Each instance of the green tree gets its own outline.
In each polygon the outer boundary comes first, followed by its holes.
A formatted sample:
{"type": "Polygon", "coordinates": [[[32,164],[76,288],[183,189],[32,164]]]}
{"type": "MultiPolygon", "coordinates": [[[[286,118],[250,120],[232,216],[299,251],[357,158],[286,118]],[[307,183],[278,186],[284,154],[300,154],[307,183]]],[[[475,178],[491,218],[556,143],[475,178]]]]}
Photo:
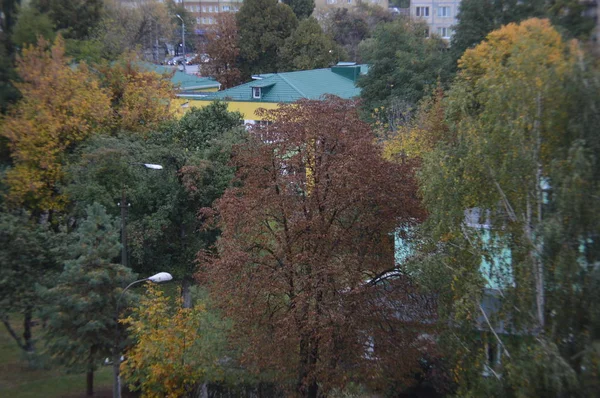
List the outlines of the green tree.
{"type": "Polygon", "coordinates": [[[204,108],[191,110],[179,121],[163,126],[160,132],[153,133],[144,138],[134,135],[115,137],[96,137],[81,148],[69,171],[69,182],[64,191],[79,204],[75,211],[76,216],[82,213],[81,204],[102,203],[115,217],[120,212],[115,203],[120,201],[122,190],[126,190],[127,201],[132,204],[128,211],[128,242],[129,262],[135,271],[145,275],[167,269],[182,283],[185,304],[190,305],[189,289],[196,266],[195,259],[197,252],[209,248],[216,238],[216,231],[204,229],[204,220],[197,218],[197,208],[208,206],[223,193],[233,176],[233,169],[228,165],[232,145],[245,137],[240,113],[229,113],[225,104],[215,103],[204,108]],[[145,169],[140,163],[160,163],[164,168],[159,171],[145,169]]]}
{"type": "Polygon", "coordinates": [[[42,14],[35,7],[28,6],[21,9],[18,15],[18,18],[12,32],[11,39],[14,45],[19,48],[24,48],[29,45],[33,45],[37,44],[39,35],[48,41],[53,41],[56,35],[53,22],[47,14],[42,14]]]}
{"type": "Polygon", "coordinates": [[[44,225],[31,220],[30,215],[23,212],[10,213],[3,210],[0,214],[0,276],[0,318],[7,329],[22,350],[29,354],[34,352],[34,337],[32,333],[32,318],[42,302],[35,289],[36,284],[52,282],[55,265],[52,249],[55,244],[52,232],[44,225]],[[9,319],[9,313],[17,313],[23,316],[23,333],[22,338],[17,335],[12,326],[9,319]]]}
{"type": "Polygon", "coordinates": [[[86,208],[86,217],[72,234],[68,234],[64,253],[65,257],[71,259],[65,261],[63,270],[53,287],[39,291],[46,304],[42,311],[42,315],[46,322],[45,330],[46,348],[58,362],[73,370],[85,370],[87,381],[87,396],[93,396],[93,387],[94,373],[105,358],[110,357],[115,343],[116,333],[116,305],[123,287],[135,279],[129,268],[111,262],[118,256],[121,246],[119,242],[119,225],[107,215],[105,210],[100,204],[94,204],[86,208]]]}
{"type": "Polygon", "coordinates": [[[427,261],[420,263],[421,274],[444,274],[447,312],[452,314],[452,324],[465,326],[453,346],[458,379],[463,394],[494,396],[589,396],[597,384],[597,367],[586,367],[599,359],[597,348],[600,309],[597,305],[599,273],[595,266],[600,254],[595,239],[600,209],[592,197],[599,191],[597,159],[600,149],[595,128],[599,116],[590,110],[598,107],[597,71],[589,70],[577,42],[566,43],[547,20],[531,19],[518,24],[510,24],[490,34],[484,42],[466,52],[459,62],[461,70],[445,101],[446,133],[438,136],[433,149],[425,152],[420,186],[429,212],[428,229],[435,248],[427,261]],[[485,355],[473,339],[473,319],[479,319],[487,341],[502,352],[502,363],[491,367],[497,377],[481,378],[485,355]],[[491,319],[483,319],[482,294],[485,287],[501,290],[500,307],[491,319]],[[502,321],[513,336],[495,334],[493,327],[502,321]],[[465,209],[475,219],[465,222],[465,209]]]}
{"type": "Polygon", "coordinates": [[[284,44],[279,51],[279,70],[287,71],[317,69],[327,67],[345,58],[344,52],[333,40],[329,35],[325,34],[316,19],[310,17],[301,21],[290,37],[286,39],[284,44]]]}
{"type": "Polygon", "coordinates": [[[32,0],[31,6],[37,9],[42,13],[47,13],[60,33],[67,39],[86,39],[90,33],[97,25],[102,17],[103,7],[103,0],[32,0]]]}
{"type": "Polygon", "coordinates": [[[251,74],[277,72],[277,55],[279,48],[283,47],[285,41],[292,33],[299,23],[290,6],[271,0],[249,0],[244,3],[236,15],[239,31],[239,42],[242,71],[243,77],[248,78],[251,74]]]}
{"type": "Polygon", "coordinates": [[[310,17],[315,7],[315,3],[314,0],[284,0],[283,3],[291,7],[298,20],[302,20],[306,18],[310,17]]]}
{"type": "Polygon", "coordinates": [[[433,89],[439,82],[443,86],[447,85],[453,76],[450,57],[446,45],[442,39],[435,37],[428,38],[425,33],[427,29],[426,25],[420,22],[414,22],[404,19],[399,19],[389,24],[382,24],[375,31],[373,37],[361,44],[361,54],[365,62],[371,65],[369,73],[358,81],[358,86],[362,88],[361,95],[364,113],[368,116],[377,108],[385,121],[389,118],[389,114],[395,111],[392,105],[399,101],[414,107],[426,93],[428,89],[433,89]]]}

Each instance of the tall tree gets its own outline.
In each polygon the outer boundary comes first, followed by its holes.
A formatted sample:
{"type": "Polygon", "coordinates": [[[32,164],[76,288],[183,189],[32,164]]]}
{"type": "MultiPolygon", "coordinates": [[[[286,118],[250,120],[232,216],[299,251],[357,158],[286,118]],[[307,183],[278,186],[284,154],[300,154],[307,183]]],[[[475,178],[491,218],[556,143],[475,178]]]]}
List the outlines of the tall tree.
{"type": "Polygon", "coordinates": [[[28,6],[21,9],[16,23],[11,36],[11,40],[17,48],[24,48],[27,46],[37,44],[39,36],[51,42],[56,36],[54,24],[47,14],[42,14],[35,8],[28,6]]]}
{"type": "Polygon", "coordinates": [[[249,0],[244,3],[236,15],[239,31],[239,44],[243,77],[248,78],[251,74],[277,72],[277,51],[283,46],[285,39],[289,37],[298,24],[297,18],[290,7],[275,0],[249,0]]]}
{"type": "Polygon", "coordinates": [[[363,15],[350,10],[346,8],[335,8],[327,14],[321,21],[324,31],[332,37],[336,43],[342,46],[348,54],[348,61],[361,62],[359,51],[359,43],[371,35],[369,25],[363,15]]]}
{"type": "Polygon", "coordinates": [[[426,34],[427,27],[421,22],[414,22],[404,19],[399,19],[391,23],[380,25],[375,31],[373,38],[364,42],[361,46],[361,53],[364,61],[371,65],[368,75],[361,78],[357,85],[362,88],[361,97],[364,101],[363,108],[365,113],[368,117],[377,107],[385,117],[385,113],[394,112],[393,104],[398,101],[414,107],[426,93],[428,89],[433,89],[439,82],[444,86],[448,84],[453,75],[451,64],[451,58],[447,50],[447,46],[442,39],[434,37],[428,38],[426,34]]]}
{"type": "Polygon", "coordinates": [[[32,0],[31,6],[38,9],[40,12],[48,14],[54,23],[56,27],[65,38],[74,39],[85,39],[99,22],[102,16],[104,0],[32,0]]]}
{"type": "Polygon", "coordinates": [[[531,17],[547,17],[557,26],[561,27],[569,36],[586,39],[594,27],[593,19],[585,11],[586,5],[581,2],[569,0],[559,1],[546,0],[542,1],[529,1],[525,2],[514,0],[463,0],[460,5],[455,32],[453,36],[451,49],[455,60],[459,59],[466,49],[473,47],[483,40],[492,31],[511,22],[518,22],[531,17]]]}
{"type": "Polygon", "coordinates": [[[234,13],[220,13],[216,19],[217,24],[214,30],[210,30],[207,34],[205,49],[209,61],[201,66],[203,73],[214,78],[222,85],[222,89],[230,88],[241,83],[241,72],[239,68],[239,56],[240,54],[237,22],[234,13]]]}
{"type": "Polygon", "coordinates": [[[0,215],[0,269],[0,318],[3,323],[20,348],[28,354],[32,354],[34,350],[34,339],[32,331],[32,319],[41,302],[35,288],[36,284],[46,281],[51,281],[54,270],[54,258],[52,251],[54,244],[53,235],[47,226],[32,221],[27,213],[22,212],[12,213],[2,211],[0,215]],[[23,334],[20,338],[14,330],[10,322],[9,313],[18,313],[23,315],[23,334]]]}
{"type": "Polygon", "coordinates": [[[329,35],[325,34],[316,19],[310,17],[301,21],[290,37],[286,39],[284,45],[280,48],[279,55],[279,70],[285,71],[304,70],[324,68],[346,58],[343,51],[333,40],[329,35]]]}
{"type": "Polygon", "coordinates": [[[497,377],[481,378],[483,356],[459,347],[474,343],[472,329],[463,335],[457,349],[458,363],[466,371],[458,372],[463,392],[489,396],[585,396],[591,394],[595,372],[586,366],[598,358],[597,349],[599,310],[594,302],[600,274],[594,265],[598,260],[598,243],[588,237],[597,234],[599,209],[592,197],[598,190],[598,137],[593,131],[598,119],[598,86],[593,77],[597,72],[586,70],[585,59],[577,42],[566,43],[547,20],[531,19],[518,24],[510,24],[490,34],[484,42],[464,54],[459,63],[461,70],[445,102],[447,130],[433,150],[426,154],[421,178],[423,197],[429,211],[429,225],[433,240],[438,243],[434,258],[426,263],[447,277],[450,310],[456,325],[479,318],[491,344],[502,353],[502,363],[489,366],[497,377]],[[480,302],[484,287],[492,287],[501,293],[500,305],[487,320],[480,302]],[[495,333],[502,320],[506,331],[516,335],[511,338],[495,333]],[[467,209],[472,219],[464,221],[467,209]]]}
{"type": "Polygon", "coordinates": [[[118,224],[106,214],[105,210],[99,203],[87,207],[87,217],[75,231],[74,236],[70,236],[64,251],[65,257],[72,259],[65,261],[64,269],[53,287],[49,289],[42,289],[40,293],[47,304],[43,311],[43,316],[46,321],[45,336],[48,351],[62,364],[74,370],[82,370],[86,371],[87,387],[87,396],[93,396],[94,373],[105,358],[110,357],[115,343],[117,324],[116,313],[117,301],[124,286],[135,279],[129,268],[111,262],[112,258],[117,257],[120,249],[118,224]]]}
{"type": "Polygon", "coordinates": [[[284,0],[283,3],[291,7],[298,20],[302,20],[306,18],[310,17],[315,7],[315,3],[314,0],[284,0]]]}
{"type": "Polygon", "coordinates": [[[16,85],[23,97],[11,110],[3,122],[2,135],[7,138],[14,167],[7,172],[6,181],[10,188],[8,199],[13,205],[23,205],[35,212],[42,212],[64,208],[66,197],[57,191],[56,186],[64,177],[63,165],[67,154],[80,142],[98,129],[102,129],[110,115],[109,98],[84,63],[73,69],[65,55],[63,39],[58,37],[53,46],[41,39],[37,47],[30,47],[24,50],[22,57],[17,60],[17,70],[22,81],[16,85]]]}
{"type": "MultiPolygon", "coordinates": [[[[368,125],[359,120],[354,102],[333,97],[323,101],[302,101],[262,114],[273,124],[254,129],[249,143],[236,151],[234,159],[240,186],[228,189],[216,207],[222,235],[217,244],[219,258],[201,268],[200,278],[210,284],[212,291],[234,322],[232,333],[243,350],[243,362],[256,371],[273,370],[278,378],[302,396],[316,397],[320,388],[344,385],[349,367],[374,377],[381,371],[382,362],[369,361],[369,348],[379,344],[393,352],[395,374],[400,375],[417,363],[415,333],[395,323],[391,306],[382,305],[373,281],[393,267],[392,252],[388,234],[403,222],[410,224],[421,217],[410,163],[394,164],[382,160],[368,125]],[[394,331],[394,339],[381,340],[379,331],[394,331]],[[403,347],[405,356],[401,358],[393,343],[403,347]]],[[[385,356],[386,349],[376,351],[385,356]]]]}
{"type": "Polygon", "coordinates": [[[193,109],[178,121],[165,126],[159,131],[143,137],[136,135],[113,137],[96,137],[90,140],[80,149],[78,158],[69,169],[69,182],[64,191],[79,204],[75,210],[76,215],[82,213],[81,204],[102,203],[115,217],[120,212],[115,203],[119,202],[125,188],[127,202],[133,205],[128,209],[127,226],[129,262],[135,271],[146,275],[166,269],[182,284],[185,305],[189,306],[191,302],[189,289],[196,266],[195,258],[198,251],[207,249],[216,239],[216,231],[203,229],[203,220],[197,217],[197,208],[208,206],[223,193],[233,176],[233,169],[228,165],[232,145],[245,137],[240,113],[228,112],[226,104],[216,103],[201,109],[193,109]],[[147,170],[141,163],[155,163],[163,165],[163,170],[147,170]]]}

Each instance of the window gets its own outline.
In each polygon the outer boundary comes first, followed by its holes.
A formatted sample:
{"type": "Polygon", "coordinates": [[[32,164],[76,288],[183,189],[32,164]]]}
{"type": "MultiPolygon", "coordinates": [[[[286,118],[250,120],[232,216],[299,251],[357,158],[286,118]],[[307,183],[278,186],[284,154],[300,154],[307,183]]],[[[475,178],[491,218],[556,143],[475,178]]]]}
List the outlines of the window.
{"type": "Polygon", "coordinates": [[[416,16],[421,17],[429,17],[429,7],[416,7],[416,16]]]}
{"type": "Polygon", "coordinates": [[[212,13],[213,11],[213,6],[209,6],[208,8],[208,12],[212,13]]]}
{"type": "Polygon", "coordinates": [[[202,24],[206,24],[206,18],[204,17],[202,17],[202,24]]]}
{"type": "Polygon", "coordinates": [[[438,27],[437,30],[438,35],[442,37],[447,39],[451,37],[452,33],[452,29],[448,27],[438,27]]]}
{"type": "Polygon", "coordinates": [[[350,4],[352,3],[352,0],[347,0],[347,3],[350,4]]]}
{"type": "Polygon", "coordinates": [[[335,4],[336,2],[336,0],[327,0],[327,4],[335,4]]]}
{"type": "Polygon", "coordinates": [[[202,12],[206,12],[206,7],[204,6],[202,6],[202,12]]]}
{"type": "Polygon", "coordinates": [[[196,18],[196,23],[199,24],[201,24],[201,18],[199,17],[196,18]]]}
{"type": "Polygon", "coordinates": [[[219,10],[219,6],[215,6],[215,12],[217,12],[218,14],[219,10]]]}
{"type": "Polygon", "coordinates": [[[252,87],[252,95],[254,99],[260,99],[261,97],[261,88],[259,87],[252,87]]]}
{"type": "Polygon", "coordinates": [[[208,24],[213,24],[213,19],[214,18],[210,17],[208,19],[208,24]]]}
{"type": "Polygon", "coordinates": [[[222,11],[230,11],[230,6],[222,6],[222,11]]]}
{"type": "Polygon", "coordinates": [[[439,7],[438,10],[437,16],[440,17],[450,17],[450,7],[448,6],[441,6],[443,7],[439,7]]]}

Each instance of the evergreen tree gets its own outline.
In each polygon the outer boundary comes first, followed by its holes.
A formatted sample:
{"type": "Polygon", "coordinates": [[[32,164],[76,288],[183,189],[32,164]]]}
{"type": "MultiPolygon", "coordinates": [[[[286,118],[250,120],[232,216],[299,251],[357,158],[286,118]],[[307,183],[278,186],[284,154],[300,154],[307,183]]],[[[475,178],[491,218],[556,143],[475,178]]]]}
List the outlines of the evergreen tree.
{"type": "Polygon", "coordinates": [[[73,370],[85,370],[87,377],[87,396],[93,395],[93,380],[94,372],[106,357],[110,357],[116,338],[116,307],[122,288],[134,279],[130,269],[111,261],[118,256],[121,246],[119,242],[119,227],[106,213],[105,209],[96,203],[86,209],[87,215],[75,232],[68,236],[64,251],[67,259],[64,264],[64,268],[53,288],[39,290],[47,305],[41,313],[46,322],[46,342],[48,351],[62,364],[73,370]]]}
{"type": "Polygon", "coordinates": [[[239,31],[239,44],[243,77],[247,78],[256,73],[270,73],[277,72],[277,52],[298,25],[298,21],[292,10],[288,5],[280,3],[275,0],[247,0],[236,15],[239,31]]]}
{"type": "Polygon", "coordinates": [[[292,9],[298,20],[301,20],[310,17],[315,7],[315,3],[314,0],[283,0],[283,3],[289,5],[292,9]]]}
{"type": "Polygon", "coordinates": [[[279,70],[285,71],[306,70],[327,67],[345,58],[343,49],[335,43],[329,35],[325,34],[315,18],[310,17],[301,21],[298,27],[286,41],[279,53],[279,70]]]}

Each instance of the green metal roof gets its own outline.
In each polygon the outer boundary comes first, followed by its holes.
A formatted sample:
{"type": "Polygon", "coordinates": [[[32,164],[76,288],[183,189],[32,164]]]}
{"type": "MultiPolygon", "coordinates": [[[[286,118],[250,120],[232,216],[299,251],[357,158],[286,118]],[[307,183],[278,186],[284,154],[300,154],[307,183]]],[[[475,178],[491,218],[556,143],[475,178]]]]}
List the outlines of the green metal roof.
{"type": "Polygon", "coordinates": [[[360,90],[355,84],[355,79],[347,77],[367,73],[367,65],[339,65],[334,68],[338,73],[329,68],[302,71],[266,74],[255,76],[257,80],[221,91],[209,94],[205,99],[225,99],[239,101],[289,103],[301,99],[320,99],[327,94],[331,94],[347,99],[353,98],[360,95],[360,90]],[[261,99],[253,98],[252,87],[261,87],[261,99]],[[353,68],[358,73],[339,73],[340,68],[353,68]]]}
{"type": "Polygon", "coordinates": [[[149,63],[143,63],[142,65],[145,69],[156,72],[160,74],[170,74],[174,72],[171,81],[175,86],[179,87],[181,91],[196,90],[215,88],[220,88],[220,83],[213,79],[208,77],[201,77],[194,75],[185,73],[173,68],[160,65],[156,65],[149,63]]]}

